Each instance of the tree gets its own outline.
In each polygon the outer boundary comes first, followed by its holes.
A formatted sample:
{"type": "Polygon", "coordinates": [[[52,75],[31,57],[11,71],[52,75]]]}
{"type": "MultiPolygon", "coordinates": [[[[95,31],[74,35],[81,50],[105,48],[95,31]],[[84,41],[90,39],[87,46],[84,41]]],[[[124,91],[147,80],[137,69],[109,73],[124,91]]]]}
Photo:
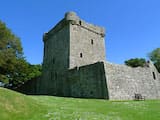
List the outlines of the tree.
{"type": "Polygon", "coordinates": [[[20,40],[17,36],[13,34],[11,30],[6,27],[5,23],[4,23],[0,21],[0,82],[6,83],[4,84],[12,87],[16,87],[19,84],[21,84],[30,79],[36,77],[41,74],[41,65],[32,65],[27,62],[24,57],[23,52],[23,51],[20,40]]]}
{"type": "Polygon", "coordinates": [[[21,43],[19,38],[12,33],[10,29],[8,29],[4,23],[0,21],[0,80],[3,82],[7,83],[11,80],[12,74],[10,73],[13,73],[16,67],[16,64],[18,64],[19,59],[20,61],[24,60],[22,49],[21,43]]]}
{"type": "Polygon", "coordinates": [[[148,55],[150,59],[154,64],[158,71],[160,72],[160,48],[158,48],[154,49],[151,53],[148,54],[150,55],[148,55]]]}
{"type": "Polygon", "coordinates": [[[28,72],[28,76],[27,74],[29,80],[36,77],[40,76],[42,72],[42,66],[40,64],[34,65],[29,64],[28,72]]]}
{"type": "Polygon", "coordinates": [[[135,58],[133,59],[133,58],[125,61],[125,65],[133,67],[140,67],[138,66],[143,67],[146,65],[146,60],[143,58],[135,58]]]}

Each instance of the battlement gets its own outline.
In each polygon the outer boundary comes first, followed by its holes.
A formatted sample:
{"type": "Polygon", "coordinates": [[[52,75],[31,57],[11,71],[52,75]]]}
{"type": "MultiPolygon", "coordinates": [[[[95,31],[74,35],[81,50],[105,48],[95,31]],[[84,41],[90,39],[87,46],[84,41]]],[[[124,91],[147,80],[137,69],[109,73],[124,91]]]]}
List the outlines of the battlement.
{"type": "Polygon", "coordinates": [[[54,27],[48,32],[46,33],[44,33],[43,38],[44,43],[49,37],[50,36],[55,34],[59,31],[64,27],[69,24],[80,26],[85,29],[94,33],[102,36],[103,38],[105,35],[105,29],[102,27],[101,27],[91,24],[88,23],[79,18],[79,16],[77,16],[75,12],[67,12],[62,20],[54,27]]]}

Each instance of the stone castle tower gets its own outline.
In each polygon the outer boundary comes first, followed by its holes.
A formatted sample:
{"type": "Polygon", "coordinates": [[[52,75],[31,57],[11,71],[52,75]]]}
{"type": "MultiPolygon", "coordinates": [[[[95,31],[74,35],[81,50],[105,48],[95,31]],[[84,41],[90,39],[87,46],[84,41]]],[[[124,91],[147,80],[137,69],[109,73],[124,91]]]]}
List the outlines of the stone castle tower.
{"type": "MultiPolygon", "coordinates": [[[[52,29],[47,33],[46,32],[43,39],[44,43],[44,50],[43,71],[43,77],[49,81],[51,81],[51,83],[45,81],[44,86],[46,83],[46,87],[51,90],[48,90],[48,91],[54,94],[55,94],[60,91],[55,87],[53,87],[53,83],[56,86],[58,86],[55,84],[59,83],[59,78],[58,80],[59,75],[69,70],[69,69],[89,64],[91,64],[95,63],[99,61],[105,60],[105,53],[104,40],[105,32],[103,28],[89,24],[80,19],[74,12],[68,12],[67,14],[66,12],[64,19],[63,19],[52,29]]],[[[46,93],[47,94],[48,94],[47,90],[46,93]]]]}
{"type": "Polygon", "coordinates": [[[73,68],[79,66],[90,64],[99,61],[105,60],[105,56],[104,37],[104,33],[105,33],[103,28],[88,24],[80,19],[74,12],[69,12],[65,14],[65,18],[58,23],[54,28],[44,35],[44,48],[45,46],[44,55],[44,65],[49,64],[49,67],[54,68],[56,67],[55,71],[59,71],[65,70],[69,68],[73,68]]]}
{"type": "Polygon", "coordinates": [[[75,12],[68,12],[62,20],[52,29],[49,32],[45,33],[43,38],[44,44],[44,48],[43,71],[42,78],[37,84],[37,94],[44,94],[62,96],[93,98],[118,99],[133,99],[134,94],[136,93],[140,94],[148,99],[155,99],[160,98],[160,76],[156,69],[152,63],[148,63],[148,66],[143,68],[140,67],[136,68],[131,68],[124,65],[118,65],[105,62],[105,46],[104,42],[105,30],[101,27],[96,26],[85,22],[78,17],[75,12]]]}

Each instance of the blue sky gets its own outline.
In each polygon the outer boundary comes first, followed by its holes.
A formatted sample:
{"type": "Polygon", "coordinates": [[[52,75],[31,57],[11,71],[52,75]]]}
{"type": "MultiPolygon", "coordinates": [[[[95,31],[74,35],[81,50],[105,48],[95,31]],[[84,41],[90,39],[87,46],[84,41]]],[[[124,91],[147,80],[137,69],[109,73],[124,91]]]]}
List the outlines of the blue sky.
{"type": "Polygon", "coordinates": [[[160,47],[160,0],[0,0],[0,20],[6,23],[9,28],[11,28],[14,33],[21,38],[22,45],[24,49],[24,54],[29,62],[33,64],[38,64],[42,63],[43,57],[43,46],[42,37],[43,33],[49,31],[57,23],[64,17],[65,12],[70,11],[75,11],[82,19],[86,21],[97,25],[102,26],[106,29],[106,39],[105,37],[106,45],[106,59],[111,62],[116,63],[122,64],[127,59],[138,57],[146,57],[149,52],[158,47],[160,47]]]}

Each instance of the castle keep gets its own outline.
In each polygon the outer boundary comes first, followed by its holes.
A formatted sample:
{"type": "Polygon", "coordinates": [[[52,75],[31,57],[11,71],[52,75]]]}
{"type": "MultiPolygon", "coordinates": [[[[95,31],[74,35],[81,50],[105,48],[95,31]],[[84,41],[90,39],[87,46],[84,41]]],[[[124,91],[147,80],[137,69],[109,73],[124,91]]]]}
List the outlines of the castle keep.
{"type": "Polygon", "coordinates": [[[61,96],[75,97],[92,98],[100,98],[114,100],[129,100],[134,99],[135,93],[145,97],[147,99],[160,99],[160,75],[157,71],[153,64],[150,61],[146,67],[141,67],[133,68],[123,65],[119,65],[110,63],[105,60],[105,46],[104,42],[105,32],[104,28],[99,27],[85,22],[78,17],[75,12],[68,12],[62,20],[52,29],[48,32],[44,34],[43,38],[44,44],[43,70],[42,75],[42,79],[37,83],[36,88],[36,92],[39,94],[43,94],[61,96]]]}

